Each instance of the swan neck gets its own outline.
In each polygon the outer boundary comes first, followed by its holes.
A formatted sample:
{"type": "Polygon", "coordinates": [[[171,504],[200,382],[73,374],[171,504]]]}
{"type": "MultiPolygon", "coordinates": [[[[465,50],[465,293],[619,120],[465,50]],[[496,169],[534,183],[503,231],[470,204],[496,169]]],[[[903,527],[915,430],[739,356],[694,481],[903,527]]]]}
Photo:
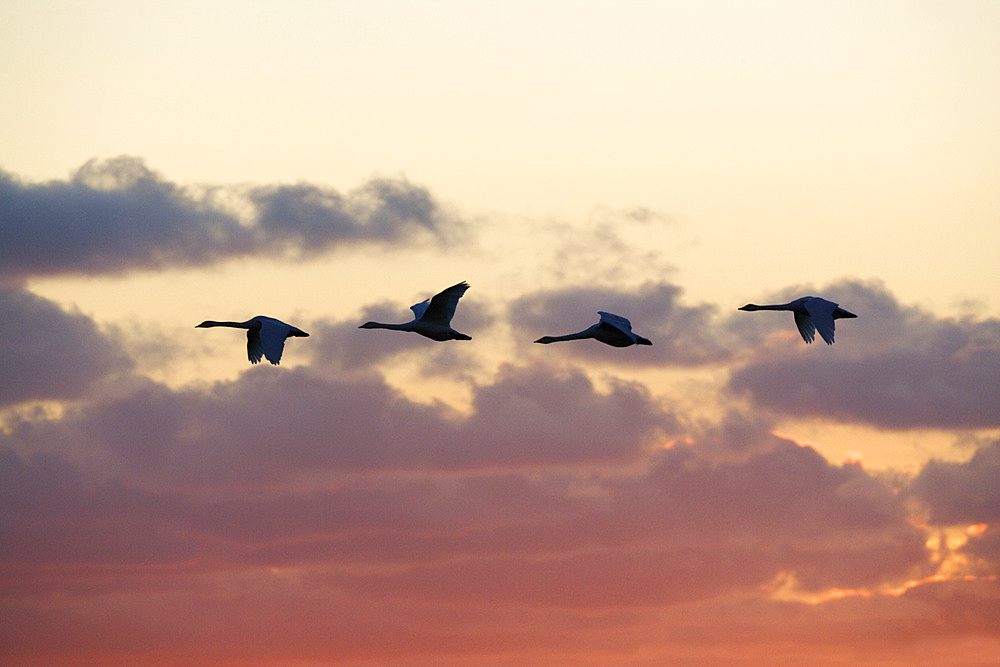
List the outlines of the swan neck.
{"type": "Polygon", "coordinates": [[[590,329],[580,332],[556,336],[549,336],[547,337],[550,342],[557,342],[589,338],[593,337],[590,329]]]}
{"type": "Polygon", "coordinates": [[[407,331],[411,330],[411,323],[405,323],[401,324],[391,323],[369,322],[366,326],[366,328],[377,328],[393,330],[407,331]]]}
{"type": "Polygon", "coordinates": [[[792,303],[782,304],[759,305],[751,304],[750,310],[763,310],[778,311],[793,310],[792,303]]]}
{"type": "Polygon", "coordinates": [[[220,321],[206,321],[197,326],[205,328],[212,327],[229,327],[246,329],[250,328],[250,322],[220,321]]]}

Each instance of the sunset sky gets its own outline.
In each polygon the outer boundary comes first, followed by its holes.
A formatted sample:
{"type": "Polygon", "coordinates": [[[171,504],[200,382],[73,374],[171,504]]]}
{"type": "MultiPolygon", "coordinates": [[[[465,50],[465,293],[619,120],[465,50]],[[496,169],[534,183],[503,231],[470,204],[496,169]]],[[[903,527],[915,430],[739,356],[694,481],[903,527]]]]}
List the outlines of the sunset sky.
{"type": "Polygon", "coordinates": [[[7,665],[326,665],[995,664],[1000,642],[1000,2],[959,2],[518,2],[165,2],[10,0],[0,3],[0,663],[7,665]],[[463,279],[471,284],[451,324],[474,340],[437,343],[411,333],[358,329],[363,321],[405,322],[410,306],[463,279]],[[837,322],[836,345],[804,344],[789,313],[737,311],[743,303],[780,303],[808,294],[826,297],[859,316],[837,322]],[[263,313],[311,333],[287,341],[280,366],[249,364],[242,330],[194,328],[202,320],[244,320],[263,313]],[[578,331],[596,322],[599,309],[625,316],[654,346],[612,348],[590,340],[535,346],[536,337],[578,331]]]}

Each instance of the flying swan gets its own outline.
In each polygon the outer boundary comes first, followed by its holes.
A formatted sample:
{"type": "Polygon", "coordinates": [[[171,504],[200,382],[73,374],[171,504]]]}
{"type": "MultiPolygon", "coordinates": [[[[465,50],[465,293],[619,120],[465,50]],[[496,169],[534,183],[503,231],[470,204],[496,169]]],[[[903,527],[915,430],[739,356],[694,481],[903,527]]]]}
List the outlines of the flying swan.
{"type": "Polygon", "coordinates": [[[838,304],[818,297],[805,296],[785,304],[765,305],[748,304],[738,309],[742,311],[775,310],[793,312],[795,323],[800,334],[806,343],[812,343],[816,331],[829,346],[834,343],[835,319],[856,318],[856,315],[839,307],[838,304]]]}
{"type": "Polygon", "coordinates": [[[450,325],[459,300],[470,287],[468,283],[463,281],[444,290],[430,298],[410,307],[415,317],[412,321],[400,324],[389,324],[370,321],[358,326],[364,329],[374,329],[378,328],[414,332],[436,341],[457,340],[471,340],[470,336],[454,330],[450,325]]]}
{"type": "Polygon", "coordinates": [[[544,336],[534,341],[536,343],[546,344],[563,341],[585,339],[591,338],[603,343],[616,347],[627,347],[633,345],[652,345],[651,341],[632,332],[630,323],[628,319],[607,312],[599,311],[600,318],[599,322],[580,332],[557,336],[544,336]]]}
{"type": "Polygon", "coordinates": [[[259,363],[263,355],[273,365],[279,364],[282,355],[285,339],[289,337],[307,337],[309,334],[295,327],[276,319],[264,316],[257,316],[244,322],[220,321],[204,321],[195,328],[226,327],[247,329],[247,352],[249,361],[253,364],[259,363]]]}

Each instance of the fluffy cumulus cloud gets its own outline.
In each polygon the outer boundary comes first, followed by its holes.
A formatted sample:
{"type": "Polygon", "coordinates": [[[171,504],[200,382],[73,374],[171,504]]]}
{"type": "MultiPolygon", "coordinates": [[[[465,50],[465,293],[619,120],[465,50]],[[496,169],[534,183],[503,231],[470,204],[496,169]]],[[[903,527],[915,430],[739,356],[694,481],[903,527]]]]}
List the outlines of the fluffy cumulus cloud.
{"type": "Polygon", "coordinates": [[[15,422],[6,438],[22,450],[45,450],[45,443],[58,442],[66,452],[105,452],[141,478],[162,483],[204,482],[277,481],[314,470],[361,471],[407,468],[464,469],[485,466],[510,466],[626,459],[636,456],[647,442],[677,429],[675,418],[639,385],[619,382],[603,394],[581,373],[510,367],[492,384],[475,388],[474,414],[462,418],[442,405],[428,406],[410,401],[373,374],[343,380],[324,379],[302,368],[278,373],[269,368],[248,369],[240,381],[218,383],[209,388],[172,390],[156,383],[141,382],[131,391],[86,404],[52,420],[15,422]]]}
{"type": "Polygon", "coordinates": [[[445,213],[425,189],[402,180],[376,179],[345,195],[316,185],[260,186],[248,189],[210,187],[193,190],[165,180],[136,158],[120,157],[108,161],[89,161],[68,180],[37,184],[23,183],[10,174],[0,172],[0,278],[12,279],[64,273],[115,274],[134,269],[159,269],[206,264],[226,258],[281,251],[295,255],[314,254],[342,243],[389,244],[423,238],[446,239],[457,227],[457,222],[445,213]]]}
{"type": "Polygon", "coordinates": [[[67,312],[54,303],[24,290],[0,288],[0,366],[4,378],[0,385],[0,407],[31,400],[68,399],[80,396],[95,383],[112,373],[126,370],[131,363],[120,350],[116,342],[100,331],[92,320],[81,314],[67,312]]]}
{"type": "MultiPolygon", "coordinates": [[[[1000,441],[996,441],[977,449],[968,461],[962,462],[930,460],[913,482],[912,492],[927,504],[931,521],[937,524],[968,526],[968,540],[960,549],[961,555],[967,558],[983,573],[995,573],[1000,561],[1000,484],[1000,441]]],[[[997,595],[991,602],[995,607],[999,603],[997,595]]]]}
{"type": "Polygon", "coordinates": [[[257,207],[257,221],[261,230],[279,243],[285,243],[306,252],[324,248],[333,243],[353,241],[391,242],[411,238],[421,232],[442,234],[444,218],[441,209],[427,190],[404,181],[377,178],[346,196],[332,190],[308,184],[258,187],[250,191],[249,198],[257,207]]]}
{"type": "MultiPolygon", "coordinates": [[[[858,319],[838,322],[838,343],[832,347],[795,345],[802,341],[782,340],[781,354],[775,354],[775,347],[765,348],[755,361],[733,371],[730,388],[750,396],[756,404],[785,415],[867,423],[884,428],[983,428],[1000,426],[1000,321],[993,319],[980,320],[939,318],[918,308],[901,306],[881,285],[850,282],[830,287],[843,305],[859,315],[858,319]]],[[[795,331],[790,313],[741,314],[733,319],[735,326],[761,326],[749,321],[751,317],[775,320],[766,326],[795,331]]]]}
{"type": "Polygon", "coordinates": [[[928,463],[914,482],[914,491],[930,504],[932,520],[938,523],[950,524],[969,523],[995,523],[1000,521],[1000,487],[997,483],[1000,478],[1000,441],[979,448],[968,462],[956,462],[933,460],[928,463]]]}
{"type": "MultiPolygon", "coordinates": [[[[995,573],[1000,561],[1000,484],[1000,440],[976,449],[969,461],[961,462],[930,460],[914,481],[912,487],[913,493],[928,505],[930,520],[937,524],[971,526],[967,541],[959,551],[984,573],[995,573]]],[[[992,600],[994,607],[1000,606],[999,595],[992,600]]]]}

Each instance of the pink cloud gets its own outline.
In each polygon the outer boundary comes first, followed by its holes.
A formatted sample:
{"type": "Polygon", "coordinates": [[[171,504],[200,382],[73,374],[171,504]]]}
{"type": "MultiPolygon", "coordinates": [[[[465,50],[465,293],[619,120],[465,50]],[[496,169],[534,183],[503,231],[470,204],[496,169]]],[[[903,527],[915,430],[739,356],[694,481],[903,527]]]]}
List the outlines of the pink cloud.
{"type": "MultiPolygon", "coordinates": [[[[60,414],[9,414],[0,435],[0,578],[1,654],[6,664],[319,664],[341,661],[410,664],[534,663],[657,664],[695,659],[800,664],[818,656],[846,663],[861,657],[882,664],[930,664],[945,658],[975,664],[999,650],[994,445],[982,447],[967,463],[930,462],[915,479],[887,480],[854,464],[833,465],[813,449],[773,434],[770,412],[730,413],[719,422],[701,426],[640,383],[609,377],[598,387],[567,355],[556,364],[503,365],[490,381],[471,385],[470,413],[411,401],[372,371],[317,362],[309,368],[250,368],[234,380],[175,389],[138,377],[125,377],[111,390],[80,389],[60,414]],[[970,562],[968,580],[935,581],[938,564],[925,542],[936,529],[915,517],[915,498],[923,502],[933,523],[982,523],[961,551],[970,562]],[[817,604],[831,588],[866,592],[817,604]]],[[[991,359],[991,323],[946,322],[897,308],[911,324],[907,339],[925,360],[936,350],[950,350],[948,383],[963,375],[966,359],[991,359]]],[[[855,362],[892,360],[899,351],[885,341],[826,361],[841,370],[855,362]]],[[[26,312],[49,312],[63,332],[87,331],[93,323],[33,301],[26,312]]],[[[748,390],[758,406],[769,400],[763,379],[748,390]]],[[[323,336],[343,342],[351,333],[333,323],[323,336]]],[[[878,289],[862,287],[855,296],[886,297],[878,289]]],[[[784,352],[801,368],[808,352],[784,352]]],[[[653,309],[675,302],[668,288],[653,309]]],[[[92,344],[113,344],[97,333],[92,344]]]]}

